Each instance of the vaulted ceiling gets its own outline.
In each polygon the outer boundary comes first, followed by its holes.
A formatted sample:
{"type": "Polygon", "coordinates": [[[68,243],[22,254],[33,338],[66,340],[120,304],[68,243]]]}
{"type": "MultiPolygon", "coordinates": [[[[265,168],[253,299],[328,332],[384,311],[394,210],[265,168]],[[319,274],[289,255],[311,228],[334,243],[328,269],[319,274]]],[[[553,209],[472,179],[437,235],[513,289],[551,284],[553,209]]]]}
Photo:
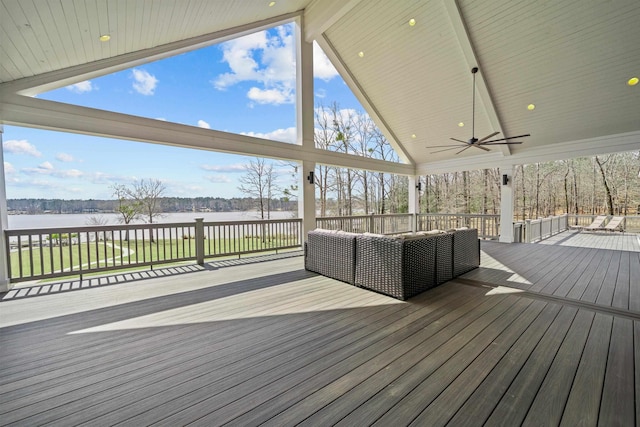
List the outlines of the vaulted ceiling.
{"type": "Polygon", "coordinates": [[[419,172],[478,167],[640,149],[640,84],[630,86],[628,80],[640,76],[640,2],[636,0],[523,0],[277,0],[272,7],[267,0],[107,0],[83,1],[61,0],[0,0],[0,88],[19,84],[24,80],[51,82],[53,76],[73,67],[87,66],[87,72],[102,74],[121,57],[142,61],[145,56],[155,55],[166,45],[189,49],[191,45],[209,41],[206,35],[215,34],[218,41],[263,26],[303,16],[306,41],[316,40],[402,157],[419,172]],[[481,69],[477,75],[475,136],[480,138],[494,132],[502,132],[496,138],[531,133],[520,145],[496,145],[489,152],[472,147],[457,155],[458,149],[439,152],[441,145],[457,146],[450,138],[471,139],[472,66],[481,69]],[[108,43],[99,43],[99,35],[109,33],[113,39],[108,43]]]}

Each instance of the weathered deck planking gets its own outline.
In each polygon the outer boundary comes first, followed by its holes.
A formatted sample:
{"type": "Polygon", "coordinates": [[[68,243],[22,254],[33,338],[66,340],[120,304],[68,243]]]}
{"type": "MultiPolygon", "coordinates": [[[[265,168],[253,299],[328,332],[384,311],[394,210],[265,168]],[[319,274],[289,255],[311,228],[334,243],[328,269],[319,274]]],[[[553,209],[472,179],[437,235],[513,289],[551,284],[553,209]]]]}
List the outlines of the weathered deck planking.
{"type": "Polygon", "coordinates": [[[464,277],[491,283],[491,287],[473,286],[451,281],[404,303],[304,271],[300,257],[160,277],[60,293],[40,286],[38,296],[1,302],[0,425],[74,425],[83,423],[97,425],[225,425],[468,425],[635,425],[640,419],[640,299],[640,252],[547,245],[507,245],[484,241],[483,266],[464,277]],[[526,294],[494,292],[499,285],[527,290],[526,294]]]}

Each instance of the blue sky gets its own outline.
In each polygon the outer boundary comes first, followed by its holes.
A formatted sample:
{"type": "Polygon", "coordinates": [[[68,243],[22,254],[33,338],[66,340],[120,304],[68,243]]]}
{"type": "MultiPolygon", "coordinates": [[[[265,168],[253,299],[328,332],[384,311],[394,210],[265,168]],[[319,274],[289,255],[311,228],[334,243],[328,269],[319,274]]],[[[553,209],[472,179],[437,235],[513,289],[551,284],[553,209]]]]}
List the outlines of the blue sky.
{"type": "MultiPolygon", "coordinates": [[[[41,94],[40,98],[219,130],[256,136],[291,143],[295,138],[295,52],[293,23],[217,45],[162,60],[41,94]]],[[[111,186],[116,183],[127,184],[142,178],[158,178],[166,184],[168,196],[191,197],[203,196],[226,197],[243,196],[236,188],[250,157],[119,140],[9,126],[4,126],[3,149],[7,198],[111,199],[111,186]]],[[[361,106],[319,48],[314,46],[314,78],[316,104],[328,105],[335,101],[344,109],[363,111],[361,106]]],[[[282,187],[291,183],[291,168],[275,161],[282,187]]]]}

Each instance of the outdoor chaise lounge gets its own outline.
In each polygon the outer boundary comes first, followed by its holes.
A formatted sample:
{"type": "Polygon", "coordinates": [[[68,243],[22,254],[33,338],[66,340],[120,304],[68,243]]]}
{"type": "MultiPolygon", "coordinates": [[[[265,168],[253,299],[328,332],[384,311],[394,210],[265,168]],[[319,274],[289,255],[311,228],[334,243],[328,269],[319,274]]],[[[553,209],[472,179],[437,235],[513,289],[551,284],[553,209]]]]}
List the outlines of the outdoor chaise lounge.
{"type": "Polygon", "coordinates": [[[582,228],[582,230],[595,230],[602,229],[603,226],[605,221],[606,221],[607,217],[606,215],[600,215],[596,217],[592,223],[582,228]]]}
{"type": "Polygon", "coordinates": [[[622,217],[614,216],[603,228],[604,230],[611,231],[624,231],[623,226],[624,217],[622,217]]]}

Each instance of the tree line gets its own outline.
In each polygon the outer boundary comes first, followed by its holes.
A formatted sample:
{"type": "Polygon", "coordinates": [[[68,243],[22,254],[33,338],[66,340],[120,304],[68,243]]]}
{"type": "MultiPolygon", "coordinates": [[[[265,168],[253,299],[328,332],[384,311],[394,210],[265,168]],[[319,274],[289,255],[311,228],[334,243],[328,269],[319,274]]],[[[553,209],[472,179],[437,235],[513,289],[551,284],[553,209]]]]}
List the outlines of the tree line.
{"type": "MultiPolygon", "coordinates": [[[[517,166],[511,184],[514,190],[514,215],[517,220],[530,219],[565,213],[580,214],[640,215],[640,151],[628,152],[517,166]]],[[[408,211],[408,177],[391,174],[318,165],[315,171],[316,197],[317,209],[320,216],[341,216],[368,213],[402,213],[408,211]]],[[[426,213],[471,213],[498,214],[500,210],[501,174],[497,168],[420,176],[419,210],[426,213]]],[[[384,136],[368,115],[349,110],[340,109],[336,102],[327,107],[317,106],[315,116],[315,144],[319,148],[391,161],[398,161],[398,157],[384,136]]]]}
{"type": "MultiPolygon", "coordinates": [[[[118,200],[98,199],[83,200],[77,199],[70,200],[54,199],[40,199],[25,198],[21,199],[7,199],[8,213],[39,214],[49,213],[56,214],[105,213],[117,213],[118,200]]],[[[190,212],[222,212],[249,211],[255,208],[256,202],[253,198],[247,197],[243,198],[199,197],[160,197],[159,201],[162,211],[167,213],[190,212]]],[[[292,211],[297,211],[297,202],[287,201],[282,198],[274,198],[270,203],[273,209],[277,210],[292,211]]]]}
{"type": "MultiPolygon", "coordinates": [[[[408,208],[408,177],[388,173],[342,168],[318,164],[315,171],[316,196],[319,216],[345,216],[366,213],[385,213],[406,212],[408,208]]],[[[354,110],[343,109],[335,102],[328,106],[318,105],[315,110],[315,143],[316,147],[328,150],[394,162],[399,162],[398,157],[380,130],[368,115],[354,110]]]]}

